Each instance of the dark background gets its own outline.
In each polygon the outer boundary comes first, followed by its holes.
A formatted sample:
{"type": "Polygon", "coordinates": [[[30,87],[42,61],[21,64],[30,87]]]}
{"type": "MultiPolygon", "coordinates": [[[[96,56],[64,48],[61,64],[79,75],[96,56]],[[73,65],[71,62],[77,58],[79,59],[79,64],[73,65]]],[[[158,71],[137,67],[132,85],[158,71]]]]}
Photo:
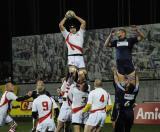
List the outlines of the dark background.
{"type": "Polygon", "coordinates": [[[160,23],[160,4],[159,0],[1,0],[0,5],[0,17],[1,15],[0,24],[0,58],[1,72],[3,70],[2,62],[12,62],[12,51],[11,38],[14,36],[22,36],[26,35],[39,34],[52,33],[59,32],[58,24],[63,17],[66,11],[70,9],[74,10],[76,13],[87,21],[87,30],[91,29],[95,29],[113,27],[134,25],[138,25],[156,23],[160,23]]]}

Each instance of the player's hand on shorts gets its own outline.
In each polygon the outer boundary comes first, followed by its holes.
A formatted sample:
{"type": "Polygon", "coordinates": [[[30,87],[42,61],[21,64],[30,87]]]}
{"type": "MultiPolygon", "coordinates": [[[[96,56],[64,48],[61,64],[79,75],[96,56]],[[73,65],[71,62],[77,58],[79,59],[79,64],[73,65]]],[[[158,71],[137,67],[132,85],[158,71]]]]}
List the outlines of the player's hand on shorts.
{"type": "Polygon", "coordinates": [[[36,132],[36,128],[32,128],[31,132],[36,132]]]}
{"type": "Polygon", "coordinates": [[[88,117],[89,115],[89,113],[87,112],[82,112],[82,119],[84,119],[88,117]]]}
{"type": "Polygon", "coordinates": [[[83,116],[84,117],[86,112],[83,112],[82,110],[82,115],[81,116],[83,120],[83,116]]]}

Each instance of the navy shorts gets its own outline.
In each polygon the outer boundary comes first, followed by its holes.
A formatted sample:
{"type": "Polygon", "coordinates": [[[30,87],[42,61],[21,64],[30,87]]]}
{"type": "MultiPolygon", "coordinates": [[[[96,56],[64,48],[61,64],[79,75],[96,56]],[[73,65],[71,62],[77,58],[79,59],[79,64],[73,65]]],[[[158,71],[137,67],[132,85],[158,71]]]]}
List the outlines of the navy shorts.
{"type": "Polygon", "coordinates": [[[135,70],[133,63],[131,59],[128,59],[124,60],[118,60],[116,61],[117,65],[118,72],[123,75],[127,74],[127,75],[131,73],[135,70]]]}
{"type": "Polygon", "coordinates": [[[115,123],[115,127],[114,132],[125,132],[123,131],[127,132],[130,132],[133,124],[134,118],[134,114],[133,109],[125,109],[127,110],[120,111],[119,114],[115,123]]]}

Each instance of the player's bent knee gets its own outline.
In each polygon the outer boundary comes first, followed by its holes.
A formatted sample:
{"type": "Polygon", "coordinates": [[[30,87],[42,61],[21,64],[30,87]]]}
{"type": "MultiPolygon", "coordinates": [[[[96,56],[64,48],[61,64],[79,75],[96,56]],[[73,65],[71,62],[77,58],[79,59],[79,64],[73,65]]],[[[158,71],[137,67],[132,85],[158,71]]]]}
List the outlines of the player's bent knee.
{"type": "Polygon", "coordinates": [[[75,66],[70,65],[69,68],[69,73],[73,73],[77,72],[77,67],[75,66]]]}
{"type": "Polygon", "coordinates": [[[56,127],[60,129],[63,128],[64,124],[64,122],[58,121],[58,126],[56,127]]]}
{"type": "Polygon", "coordinates": [[[81,68],[80,67],[79,72],[84,72],[82,73],[86,75],[87,73],[87,72],[85,68],[81,68]]]}
{"type": "Polygon", "coordinates": [[[85,127],[84,132],[91,132],[92,128],[90,125],[85,125],[85,127]]]}
{"type": "Polygon", "coordinates": [[[80,69],[78,72],[78,78],[79,78],[83,79],[81,80],[86,79],[86,77],[87,73],[85,69],[80,69]]]}

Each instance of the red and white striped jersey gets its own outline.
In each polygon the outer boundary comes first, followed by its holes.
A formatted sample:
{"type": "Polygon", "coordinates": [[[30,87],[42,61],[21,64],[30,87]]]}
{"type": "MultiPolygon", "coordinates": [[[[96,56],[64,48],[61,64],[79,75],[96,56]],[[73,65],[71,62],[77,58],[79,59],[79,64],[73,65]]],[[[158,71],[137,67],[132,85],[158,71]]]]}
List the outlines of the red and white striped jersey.
{"type": "Polygon", "coordinates": [[[82,54],[82,52],[77,48],[75,47],[77,46],[81,48],[83,48],[84,36],[84,34],[85,30],[80,28],[81,29],[74,34],[67,31],[66,29],[63,31],[62,32],[63,35],[66,40],[66,42],[68,50],[68,55],[77,54],[82,54]],[[76,46],[72,46],[72,44],[74,45],[76,46]]]}
{"type": "Polygon", "coordinates": [[[0,101],[0,112],[5,113],[12,107],[10,105],[12,104],[10,104],[12,100],[16,100],[18,98],[14,93],[9,91],[5,91],[3,95],[2,96],[1,100],[0,101]]]}
{"type": "Polygon", "coordinates": [[[88,98],[88,92],[84,92],[78,89],[79,88],[75,85],[72,85],[71,89],[70,87],[69,95],[68,95],[70,99],[72,102],[72,109],[79,108],[80,108],[86,105],[88,98]]]}
{"type": "Polygon", "coordinates": [[[95,88],[95,90],[93,90],[89,93],[88,100],[87,104],[91,104],[91,111],[97,110],[100,109],[106,109],[104,108],[108,105],[111,105],[111,99],[109,93],[108,93],[102,88],[95,88]]]}
{"type": "Polygon", "coordinates": [[[39,119],[45,117],[47,114],[48,116],[46,119],[50,117],[51,119],[52,112],[52,108],[56,108],[58,107],[53,98],[47,96],[47,95],[44,94],[39,96],[33,101],[32,108],[32,112],[38,112],[38,115],[39,119]]]}

